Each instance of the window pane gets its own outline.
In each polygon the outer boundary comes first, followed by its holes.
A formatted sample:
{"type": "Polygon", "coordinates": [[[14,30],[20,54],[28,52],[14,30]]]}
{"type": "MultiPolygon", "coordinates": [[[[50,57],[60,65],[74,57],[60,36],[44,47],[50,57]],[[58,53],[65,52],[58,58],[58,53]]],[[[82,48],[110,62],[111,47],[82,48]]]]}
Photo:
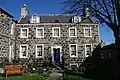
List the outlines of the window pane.
{"type": "Polygon", "coordinates": [[[22,36],[28,37],[27,36],[27,29],[22,29],[22,36]]]}
{"type": "Polygon", "coordinates": [[[33,16],[33,19],[36,19],[36,16],[33,16]]]}
{"type": "Polygon", "coordinates": [[[27,48],[26,46],[21,46],[22,50],[21,49],[22,56],[26,56],[27,50],[26,52],[27,48]]]}
{"type": "Polygon", "coordinates": [[[37,46],[37,56],[42,56],[42,46],[37,46]]]}
{"type": "Polygon", "coordinates": [[[86,45],[86,55],[91,55],[91,45],[86,45]]]}
{"type": "Polygon", "coordinates": [[[38,34],[37,32],[38,36],[43,36],[43,29],[37,29],[38,34]]]}
{"type": "Polygon", "coordinates": [[[70,29],[70,36],[75,36],[75,29],[70,29]]]}
{"type": "Polygon", "coordinates": [[[55,28],[54,31],[54,36],[59,36],[59,28],[55,28]]]}
{"type": "Polygon", "coordinates": [[[33,23],[36,23],[38,21],[34,20],[33,19],[33,23]]]}
{"type": "Polygon", "coordinates": [[[85,36],[91,36],[90,33],[90,29],[85,29],[85,36]]]}
{"type": "Polygon", "coordinates": [[[71,56],[76,56],[76,45],[71,45],[71,56]]]}

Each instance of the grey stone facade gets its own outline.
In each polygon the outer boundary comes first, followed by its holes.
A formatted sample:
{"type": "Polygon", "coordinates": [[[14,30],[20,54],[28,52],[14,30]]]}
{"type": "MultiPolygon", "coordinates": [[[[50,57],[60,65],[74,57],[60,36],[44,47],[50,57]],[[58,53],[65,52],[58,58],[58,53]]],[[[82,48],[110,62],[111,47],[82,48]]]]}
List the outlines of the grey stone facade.
{"type": "Polygon", "coordinates": [[[11,31],[11,27],[13,20],[12,21],[13,16],[11,15],[2,8],[0,8],[0,57],[9,57],[10,48],[9,48],[11,40],[11,33],[10,35],[11,31]]]}
{"type": "Polygon", "coordinates": [[[77,63],[79,66],[86,57],[85,56],[85,44],[92,44],[92,48],[94,49],[99,43],[99,36],[98,31],[99,29],[98,24],[90,23],[78,23],[80,24],[72,23],[40,23],[38,24],[16,24],[16,34],[15,32],[17,38],[16,43],[16,53],[19,58],[20,56],[19,57],[20,53],[20,45],[23,44],[27,44],[28,46],[28,58],[24,58],[27,59],[28,59],[30,55],[34,55],[32,54],[36,52],[36,47],[35,49],[36,44],[44,44],[44,58],[43,58],[46,62],[50,56],[51,57],[53,58],[54,57],[50,55],[52,54],[51,52],[52,48],[51,47],[56,45],[58,46],[62,46],[62,52],[60,54],[64,55],[65,65],[65,66],[69,66],[71,64],[77,63]],[[78,57],[70,57],[70,52],[69,45],[72,44],[77,44],[77,49],[78,57]],[[36,38],[36,28],[38,28],[39,27],[44,27],[44,38],[36,38]],[[52,27],[60,27],[60,37],[55,38],[53,37],[52,36],[52,27]],[[28,38],[20,38],[21,27],[22,28],[28,28],[29,34],[28,33],[28,38]],[[69,37],[69,28],[71,27],[76,27],[77,31],[77,37],[69,37]],[[84,37],[84,27],[91,27],[92,35],[92,37],[84,37]]]}

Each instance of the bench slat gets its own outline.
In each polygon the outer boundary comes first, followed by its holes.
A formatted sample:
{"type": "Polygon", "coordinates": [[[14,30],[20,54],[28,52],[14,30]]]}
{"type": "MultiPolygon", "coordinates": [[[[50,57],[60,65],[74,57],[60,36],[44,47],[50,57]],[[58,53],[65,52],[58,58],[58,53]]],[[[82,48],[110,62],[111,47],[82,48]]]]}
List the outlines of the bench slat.
{"type": "Polygon", "coordinates": [[[23,67],[22,69],[22,65],[5,65],[6,77],[6,79],[8,75],[11,74],[23,74],[24,72],[23,67]]]}

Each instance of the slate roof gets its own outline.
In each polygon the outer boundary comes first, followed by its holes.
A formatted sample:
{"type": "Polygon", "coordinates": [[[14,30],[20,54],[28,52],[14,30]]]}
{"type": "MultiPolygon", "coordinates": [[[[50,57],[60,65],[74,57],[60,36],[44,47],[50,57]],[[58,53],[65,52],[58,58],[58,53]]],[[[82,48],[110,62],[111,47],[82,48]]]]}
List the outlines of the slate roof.
{"type": "Polygon", "coordinates": [[[18,22],[18,23],[25,24],[31,23],[30,22],[30,16],[25,16],[27,17],[21,18],[18,22]]]}
{"type": "MultiPolygon", "coordinates": [[[[52,15],[49,14],[47,15],[39,15],[40,19],[40,23],[55,23],[55,21],[61,23],[68,23],[72,22],[72,17],[74,16],[70,15],[54,15],[50,14],[52,15]]],[[[29,15],[25,17],[20,19],[19,22],[20,23],[24,24],[24,23],[28,24],[26,23],[30,23],[30,19],[32,15],[29,15]]]]}
{"type": "Polygon", "coordinates": [[[55,21],[62,23],[70,23],[70,22],[72,18],[72,16],[65,16],[60,15],[56,16],[40,16],[40,22],[43,23],[55,23],[55,21]]]}
{"type": "Polygon", "coordinates": [[[0,11],[4,13],[12,18],[14,17],[11,15],[11,14],[1,7],[0,6],[0,11]]]}
{"type": "Polygon", "coordinates": [[[94,23],[93,20],[89,17],[82,17],[81,23],[94,23]]]}
{"type": "MultiPolygon", "coordinates": [[[[42,15],[36,15],[40,17],[40,23],[72,23],[72,19],[74,15],[70,14],[42,14],[44,15],[40,14],[42,15]]],[[[30,19],[32,15],[29,15],[24,18],[22,18],[19,20],[19,24],[28,24],[29,23],[30,25],[30,19]]],[[[84,23],[93,23],[92,19],[89,17],[86,18],[85,16],[84,18],[82,18],[81,22],[84,23]]]]}

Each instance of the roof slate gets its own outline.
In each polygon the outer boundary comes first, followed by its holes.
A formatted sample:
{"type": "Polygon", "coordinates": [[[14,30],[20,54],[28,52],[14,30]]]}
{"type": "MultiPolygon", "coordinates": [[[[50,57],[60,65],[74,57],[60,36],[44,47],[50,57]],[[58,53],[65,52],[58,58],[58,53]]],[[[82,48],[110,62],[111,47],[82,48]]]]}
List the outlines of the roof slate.
{"type": "MultiPolygon", "coordinates": [[[[68,15],[62,14],[64,15],[60,14],[62,15],[58,14],[48,14],[44,15],[36,15],[40,17],[40,23],[57,23],[55,22],[62,23],[72,23],[72,19],[74,15],[70,15],[66,14],[68,15]]],[[[29,15],[24,18],[22,18],[19,20],[19,24],[29,24],[30,23],[30,19],[32,15],[29,15]]],[[[82,17],[82,18],[81,22],[84,23],[94,23],[90,17],[82,17]]]]}
{"type": "Polygon", "coordinates": [[[81,21],[81,23],[94,23],[92,19],[89,17],[83,17],[81,21]]]}
{"type": "Polygon", "coordinates": [[[27,17],[21,18],[20,19],[18,23],[25,24],[31,23],[30,22],[30,16],[25,16],[27,17]]]}

